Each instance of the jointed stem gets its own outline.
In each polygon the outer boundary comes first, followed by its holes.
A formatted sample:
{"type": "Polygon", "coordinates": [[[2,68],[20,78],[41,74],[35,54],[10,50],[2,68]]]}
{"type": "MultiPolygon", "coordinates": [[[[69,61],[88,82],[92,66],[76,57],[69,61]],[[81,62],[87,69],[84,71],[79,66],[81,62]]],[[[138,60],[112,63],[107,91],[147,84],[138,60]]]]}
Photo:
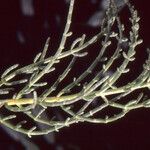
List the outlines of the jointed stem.
{"type": "MultiPolygon", "coordinates": [[[[95,95],[95,97],[98,97],[105,96],[118,94],[125,93],[129,91],[134,91],[138,89],[147,88],[145,87],[150,87],[150,83],[146,83],[144,84],[137,86],[139,85],[126,85],[126,86],[114,89],[110,89],[106,91],[101,92],[97,91],[96,91],[89,95],[95,95]]],[[[34,99],[32,98],[23,98],[19,99],[12,99],[2,100],[1,99],[0,104],[5,104],[10,106],[17,105],[17,106],[22,105],[29,105],[34,103],[34,99]]],[[[70,101],[77,98],[78,97],[80,93],[75,93],[77,94],[73,94],[64,96],[56,97],[57,96],[52,97],[48,97],[42,102],[50,104],[56,102],[54,103],[61,102],[70,101]]]]}

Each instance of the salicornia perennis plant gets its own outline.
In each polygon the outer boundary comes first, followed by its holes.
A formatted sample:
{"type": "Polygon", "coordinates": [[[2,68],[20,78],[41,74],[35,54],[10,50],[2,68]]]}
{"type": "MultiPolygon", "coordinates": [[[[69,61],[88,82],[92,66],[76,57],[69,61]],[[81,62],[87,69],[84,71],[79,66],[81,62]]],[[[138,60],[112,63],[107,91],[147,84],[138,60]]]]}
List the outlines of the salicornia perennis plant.
{"type": "Polygon", "coordinates": [[[137,12],[131,4],[126,0],[124,2],[130,13],[130,17],[129,20],[131,25],[131,29],[128,37],[124,36],[126,31],[124,25],[121,20],[119,9],[114,0],[110,0],[109,5],[105,13],[98,33],[90,38],[86,38],[85,34],[73,41],[70,47],[66,46],[67,39],[73,34],[70,29],[74,4],[75,0],[70,0],[70,5],[65,28],[58,48],[55,54],[52,56],[47,57],[47,52],[49,44],[50,38],[48,38],[42,52],[36,55],[32,64],[26,66],[21,68],[16,64],[7,69],[1,76],[0,83],[0,93],[4,97],[0,102],[1,110],[0,123],[16,131],[26,134],[30,137],[34,135],[40,135],[47,134],[54,131],[58,131],[62,128],[71,124],[80,122],[103,123],[107,123],[115,121],[123,117],[131,110],[143,107],[150,107],[150,100],[141,92],[141,89],[150,87],[150,56],[148,50],[148,58],[143,66],[143,72],[134,80],[125,85],[117,86],[116,83],[121,76],[129,72],[128,64],[135,60],[136,51],[135,50],[136,46],[142,43],[142,40],[138,38],[139,26],[139,21],[140,19],[137,12]],[[69,78],[69,74],[75,64],[76,60],[84,58],[88,53],[87,48],[96,43],[99,43],[99,53],[91,64],[77,77],[71,80],[73,81],[67,85],[63,84],[63,88],[56,93],[59,85],[64,79],[69,78]],[[67,58],[71,59],[68,65],[53,84],[48,83],[43,78],[54,72],[58,69],[57,65],[67,58]],[[133,92],[138,91],[138,93],[140,88],[140,92],[136,99],[128,99],[127,102],[121,100],[123,99],[133,92]],[[102,115],[98,113],[109,108],[113,108],[118,110],[110,115],[106,113],[102,115]],[[116,46],[111,57],[105,57],[106,54],[114,44],[116,44],[116,46]],[[111,75],[108,73],[116,62],[121,59],[122,60],[111,75]],[[56,111],[61,111],[64,116],[61,119],[53,114],[53,108],[56,111]],[[98,68],[97,73],[92,75],[89,81],[86,77],[90,76],[95,68],[98,68]],[[41,131],[36,124],[36,122],[44,125],[44,127],[41,131]],[[73,92],[73,88],[81,87],[79,92],[73,92]],[[49,119],[43,116],[44,111],[48,114],[49,119]]]}

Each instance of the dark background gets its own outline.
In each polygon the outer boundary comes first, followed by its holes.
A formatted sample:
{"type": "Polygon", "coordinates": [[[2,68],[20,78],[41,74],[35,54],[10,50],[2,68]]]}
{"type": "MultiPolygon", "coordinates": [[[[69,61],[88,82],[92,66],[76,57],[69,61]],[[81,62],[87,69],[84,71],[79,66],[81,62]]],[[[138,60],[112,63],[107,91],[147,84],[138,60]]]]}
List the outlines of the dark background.
{"type": "MultiPolygon", "coordinates": [[[[51,38],[50,50],[52,54],[57,49],[63,30],[68,8],[64,0],[33,0],[34,11],[34,15],[24,15],[21,10],[21,5],[20,0],[3,0],[0,4],[0,70],[1,74],[7,67],[19,62],[22,65],[30,64],[33,58],[43,47],[46,39],[49,35],[51,38]],[[57,24],[57,19],[60,21],[57,24]],[[56,19],[56,16],[60,17],[56,19]]],[[[55,134],[55,140],[54,144],[50,144],[42,137],[35,137],[31,140],[41,149],[47,150],[45,149],[53,150],[58,149],[58,145],[60,145],[60,149],[69,150],[89,150],[87,149],[96,150],[114,150],[118,149],[123,150],[133,150],[138,149],[143,150],[149,149],[150,145],[150,109],[139,109],[131,112],[118,121],[106,125],[81,123],[63,129],[59,132],[55,134]]],[[[136,72],[136,68],[141,67],[143,62],[146,57],[146,48],[150,46],[150,23],[149,0],[133,0],[132,3],[138,11],[141,18],[140,25],[141,26],[140,35],[144,41],[142,45],[137,48],[137,58],[135,66],[130,75],[131,77],[136,72]]],[[[91,15],[96,11],[101,0],[97,0],[95,4],[92,4],[90,0],[76,0],[75,8],[73,18],[73,24],[71,30],[75,32],[75,36],[82,33],[86,33],[89,37],[98,31],[98,27],[92,27],[86,24],[91,15]]],[[[18,140],[14,140],[2,127],[0,133],[0,147],[4,146],[5,149],[24,149],[24,147],[18,140]]]]}

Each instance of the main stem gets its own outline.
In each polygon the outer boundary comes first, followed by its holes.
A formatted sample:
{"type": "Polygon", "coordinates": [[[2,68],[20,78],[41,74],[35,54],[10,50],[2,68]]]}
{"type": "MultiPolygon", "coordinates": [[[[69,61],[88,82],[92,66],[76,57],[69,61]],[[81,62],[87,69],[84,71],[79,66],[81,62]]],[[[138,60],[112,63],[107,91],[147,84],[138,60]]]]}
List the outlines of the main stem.
{"type": "MultiPolygon", "coordinates": [[[[94,95],[97,97],[112,95],[118,94],[125,93],[129,91],[134,91],[138,89],[147,88],[145,87],[150,87],[150,82],[148,83],[146,83],[139,86],[135,85],[131,86],[132,85],[128,85],[118,88],[114,89],[110,89],[106,91],[102,92],[98,91],[94,91],[93,93],[90,93],[94,95]]],[[[5,104],[10,106],[17,105],[17,106],[24,105],[29,105],[34,103],[34,99],[32,98],[22,98],[20,99],[10,99],[2,100],[0,101],[0,105],[5,105],[5,104]]],[[[81,93],[75,93],[77,94],[73,94],[64,96],[56,97],[57,96],[52,97],[48,97],[42,102],[46,103],[50,103],[57,102],[55,103],[59,102],[70,101],[77,98],[80,94],[81,93]]]]}

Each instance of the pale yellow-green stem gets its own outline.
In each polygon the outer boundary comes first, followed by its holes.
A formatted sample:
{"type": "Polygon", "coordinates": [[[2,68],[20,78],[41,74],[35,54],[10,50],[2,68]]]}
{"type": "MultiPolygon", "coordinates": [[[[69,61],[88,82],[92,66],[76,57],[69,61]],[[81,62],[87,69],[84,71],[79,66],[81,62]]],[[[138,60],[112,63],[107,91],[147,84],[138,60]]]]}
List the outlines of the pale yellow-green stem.
{"type": "MultiPolygon", "coordinates": [[[[144,84],[139,86],[135,85],[132,85],[131,87],[128,85],[126,85],[126,86],[114,89],[111,89],[103,92],[99,91],[93,92],[93,94],[97,97],[106,96],[111,95],[124,93],[130,91],[128,90],[133,91],[134,91],[138,89],[147,88],[145,87],[150,87],[150,83],[146,83],[144,84]]],[[[32,98],[22,98],[20,99],[9,99],[1,101],[0,102],[2,104],[6,104],[10,106],[15,105],[19,106],[20,105],[25,105],[32,104],[34,103],[34,99],[32,98]]],[[[79,93],[75,93],[77,94],[73,94],[64,96],[57,97],[57,96],[52,97],[48,97],[43,101],[47,103],[59,102],[70,101],[76,98],[81,94],[79,93]]]]}

